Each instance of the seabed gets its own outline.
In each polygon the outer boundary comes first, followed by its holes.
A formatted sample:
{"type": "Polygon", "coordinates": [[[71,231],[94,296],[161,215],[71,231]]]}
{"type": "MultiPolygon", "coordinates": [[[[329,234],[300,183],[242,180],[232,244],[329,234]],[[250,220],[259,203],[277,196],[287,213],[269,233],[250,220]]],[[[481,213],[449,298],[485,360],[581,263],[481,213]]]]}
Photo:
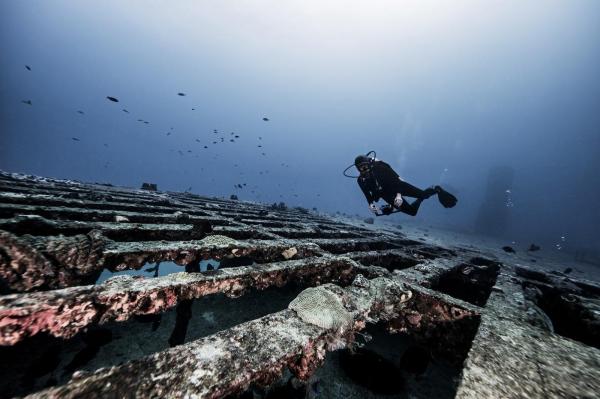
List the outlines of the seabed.
{"type": "Polygon", "coordinates": [[[600,389],[600,268],[543,252],[506,254],[497,241],[429,228],[425,236],[423,228],[406,223],[401,230],[389,223],[366,224],[354,219],[250,202],[204,197],[191,194],[133,189],[0,172],[0,397],[53,397],[320,398],[575,398],[596,397],[600,389]]]}

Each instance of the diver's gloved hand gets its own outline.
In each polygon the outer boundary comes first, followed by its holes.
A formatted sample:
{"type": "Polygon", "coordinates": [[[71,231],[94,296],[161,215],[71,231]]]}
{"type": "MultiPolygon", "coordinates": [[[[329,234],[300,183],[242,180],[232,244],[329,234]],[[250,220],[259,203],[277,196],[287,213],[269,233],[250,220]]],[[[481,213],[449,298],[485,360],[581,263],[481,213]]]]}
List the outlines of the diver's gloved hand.
{"type": "Polygon", "coordinates": [[[369,206],[370,211],[375,215],[377,216],[379,214],[380,210],[375,203],[370,203],[369,206]]]}
{"type": "Polygon", "coordinates": [[[393,203],[395,208],[400,208],[403,202],[403,199],[400,193],[398,193],[395,198],[393,203]]]}

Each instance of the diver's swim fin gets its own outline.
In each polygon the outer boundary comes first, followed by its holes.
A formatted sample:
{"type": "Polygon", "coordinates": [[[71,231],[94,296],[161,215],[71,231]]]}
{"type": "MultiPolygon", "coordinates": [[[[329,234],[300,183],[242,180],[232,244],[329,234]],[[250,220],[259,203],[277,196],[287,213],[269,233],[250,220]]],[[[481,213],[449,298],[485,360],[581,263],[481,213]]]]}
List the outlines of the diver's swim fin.
{"type": "Polygon", "coordinates": [[[455,206],[458,200],[455,196],[441,188],[440,186],[436,186],[436,189],[438,197],[439,202],[446,208],[451,208],[455,206]]]}

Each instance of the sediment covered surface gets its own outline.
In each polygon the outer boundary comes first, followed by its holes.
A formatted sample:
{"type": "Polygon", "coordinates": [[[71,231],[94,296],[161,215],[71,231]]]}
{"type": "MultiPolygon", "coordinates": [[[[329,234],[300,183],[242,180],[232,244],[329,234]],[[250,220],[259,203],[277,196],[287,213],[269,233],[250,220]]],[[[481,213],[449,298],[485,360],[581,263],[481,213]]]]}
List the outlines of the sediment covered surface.
{"type": "Polygon", "coordinates": [[[528,267],[491,251],[417,239],[394,229],[359,225],[301,209],[279,207],[178,193],[131,189],[5,173],[0,173],[0,354],[4,360],[0,397],[24,396],[41,397],[274,397],[278,393],[349,398],[349,390],[335,388],[335,383],[355,387],[362,397],[425,397],[434,393],[426,388],[444,378],[442,397],[593,397],[600,389],[599,284],[548,270],[542,264],[528,267]],[[112,340],[125,341],[130,336],[145,337],[157,344],[128,357],[111,356],[112,340]],[[226,306],[203,299],[229,296],[240,307],[221,326],[213,314],[226,306]],[[256,301],[244,301],[245,294],[273,296],[278,304],[262,312],[243,312],[256,301]],[[142,276],[124,275],[93,284],[104,270],[124,272],[142,269],[142,276]],[[181,265],[181,272],[158,277],[156,271],[165,260],[181,265]],[[200,271],[199,263],[210,259],[219,262],[219,270],[200,271]],[[369,361],[390,366],[367,378],[369,361]],[[196,334],[188,329],[204,322],[210,325],[205,334],[196,334]],[[375,325],[378,344],[364,344],[375,325]],[[375,385],[369,382],[382,375],[390,377],[375,385]],[[405,383],[388,385],[385,381],[394,378],[405,383]],[[333,385],[324,385],[324,378],[333,378],[333,385]],[[198,309],[211,303],[216,309],[198,309]]]}

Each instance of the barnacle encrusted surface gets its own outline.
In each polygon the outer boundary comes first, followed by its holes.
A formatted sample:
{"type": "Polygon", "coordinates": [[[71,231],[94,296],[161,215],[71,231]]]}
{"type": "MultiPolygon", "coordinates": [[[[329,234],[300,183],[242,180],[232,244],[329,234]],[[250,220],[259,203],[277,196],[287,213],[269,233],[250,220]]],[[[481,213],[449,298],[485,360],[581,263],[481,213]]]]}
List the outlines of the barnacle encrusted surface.
{"type": "Polygon", "coordinates": [[[322,287],[317,287],[313,288],[309,288],[301,292],[289,305],[289,309],[294,310],[303,321],[327,329],[339,329],[349,325],[353,320],[352,314],[345,309],[340,298],[333,293],[322,287]]]}
{"type": "Polygon", "coordinates": [[[221,235],[210,235],[200,240],[204,245],[224,246],[233,245],[237,243],[237,241],[231,238],[221,235]]]}

